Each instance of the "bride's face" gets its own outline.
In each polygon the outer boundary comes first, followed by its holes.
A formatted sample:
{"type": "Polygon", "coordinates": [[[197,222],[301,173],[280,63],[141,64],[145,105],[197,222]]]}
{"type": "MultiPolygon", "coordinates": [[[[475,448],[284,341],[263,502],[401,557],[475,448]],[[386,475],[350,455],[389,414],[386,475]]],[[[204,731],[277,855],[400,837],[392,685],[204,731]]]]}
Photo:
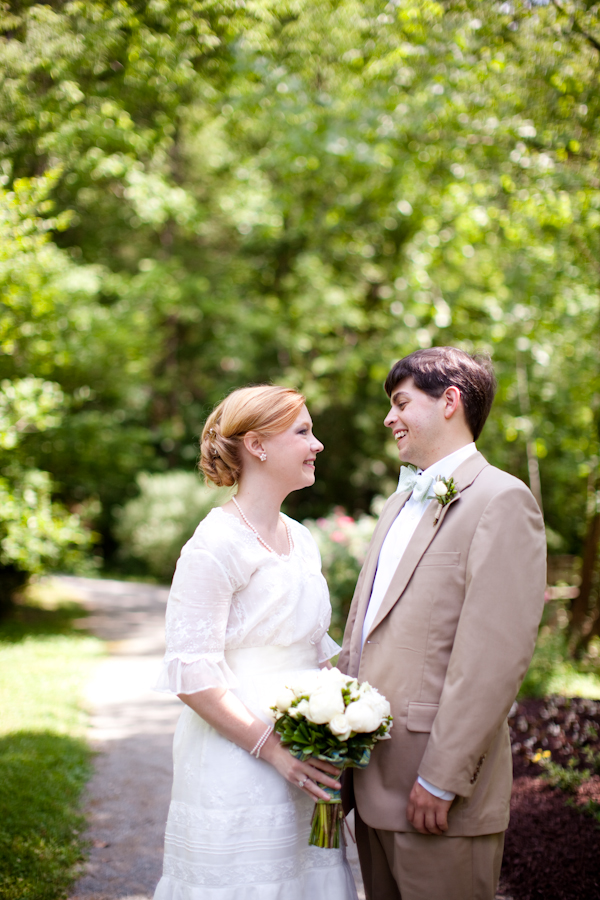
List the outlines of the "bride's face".
{"type": "Polygon", "coordinates": [[[267,456],[266,467],[271,476],[281,481],[288,491],[293,491],[312,485],[315,480],[315,462],[317,454],[323,450],[323,444],[313,435],[311,418],[305,405],[294,423],[282,433],[264,439],[262,443],[267,456]]]}

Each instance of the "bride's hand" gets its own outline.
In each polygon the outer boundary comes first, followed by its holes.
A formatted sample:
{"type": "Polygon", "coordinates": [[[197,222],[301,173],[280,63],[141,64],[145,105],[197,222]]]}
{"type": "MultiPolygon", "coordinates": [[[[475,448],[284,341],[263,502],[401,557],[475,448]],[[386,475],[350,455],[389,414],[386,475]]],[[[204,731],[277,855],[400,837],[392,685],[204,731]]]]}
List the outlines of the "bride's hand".
{"type": "Polygon", "coordinates": [[[340,790],[341,785],[338,779],[340,774],[339,769],[327,762],[313,758],[303,761],[296,758],[285,748],[281,744],[276,734],[271,734],[264,747],[261,751],[261,757],[271,764],[286,780],[305,791],[315,800],[321,799],[326,800],[330,799],[327,793],[318,785],[317,781],[331,788],[340,790]]]}

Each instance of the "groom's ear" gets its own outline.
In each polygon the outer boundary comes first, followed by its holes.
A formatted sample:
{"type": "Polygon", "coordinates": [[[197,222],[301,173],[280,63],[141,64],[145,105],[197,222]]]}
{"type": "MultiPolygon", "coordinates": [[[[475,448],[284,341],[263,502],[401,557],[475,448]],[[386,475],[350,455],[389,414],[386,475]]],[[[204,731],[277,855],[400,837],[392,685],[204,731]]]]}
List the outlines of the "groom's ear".
{"type": "Polygon", "coordinates": [[[444,417],[448,419],[452,418],[458,411],[458,410],[463,408],[462,400],[460,390],[455,386],[450,386],[445,390],[443,395],[444,401],[444,417]]]}

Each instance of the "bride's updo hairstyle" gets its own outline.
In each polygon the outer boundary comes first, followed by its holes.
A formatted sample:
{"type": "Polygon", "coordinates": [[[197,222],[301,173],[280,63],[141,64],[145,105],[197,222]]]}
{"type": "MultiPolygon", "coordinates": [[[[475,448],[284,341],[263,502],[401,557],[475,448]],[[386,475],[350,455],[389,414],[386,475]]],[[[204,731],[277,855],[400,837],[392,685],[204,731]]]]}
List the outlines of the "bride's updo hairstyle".
{"type": "Polygon", "coordinates": [[[232,486],[237,483],[242,471],[242,449],[244,436],[251,431],[265,438],[281,433],[291,426],[298,416],[305,402],[304,396],[293,390],[278,386],[259,385],[235,390],[217,406],[208,418],[204,426],[200,444],[201,454],[199,466],[204,474],[206,482],[212,482],[218,486],[232,486]]]}

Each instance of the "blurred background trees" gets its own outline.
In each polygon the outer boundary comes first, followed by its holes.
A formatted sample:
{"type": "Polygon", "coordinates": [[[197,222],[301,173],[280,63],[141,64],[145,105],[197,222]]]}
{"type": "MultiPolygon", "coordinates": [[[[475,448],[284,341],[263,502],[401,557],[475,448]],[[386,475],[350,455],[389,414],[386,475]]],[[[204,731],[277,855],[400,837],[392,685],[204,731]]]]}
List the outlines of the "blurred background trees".
{"type": "Polygon", "coordinates": [[[325,448],[315,489],[290,497],[287,510],[298,518],[328,516],[335,505],[359,516],[395,487],[397,452],[381,425],[387,407],[382,383],[392,361],[419,347],[446,344],[491,352],[499,378],[500,391],[480,445],[489,460],[529,482],[543,504],[551,553],[583,557],[582,588],[572,610],[573,645],[584,649],[600,622],[598,607],[600,356],[599,3],[586,2],[476,2],[469,0],[284,0],[137,0],[0,4],[0,154],[2,161],[0,378],[1,486],[12,498],[0,522],[1,563],[6,574],[74,564],[78,556],[113,570],[127,558],[123,505],[141,492],[160,497],[140,475],[194,470],[197,435],[208,410],[232,388],[249,382],[278,381],[304,390],[325,448]]]}

